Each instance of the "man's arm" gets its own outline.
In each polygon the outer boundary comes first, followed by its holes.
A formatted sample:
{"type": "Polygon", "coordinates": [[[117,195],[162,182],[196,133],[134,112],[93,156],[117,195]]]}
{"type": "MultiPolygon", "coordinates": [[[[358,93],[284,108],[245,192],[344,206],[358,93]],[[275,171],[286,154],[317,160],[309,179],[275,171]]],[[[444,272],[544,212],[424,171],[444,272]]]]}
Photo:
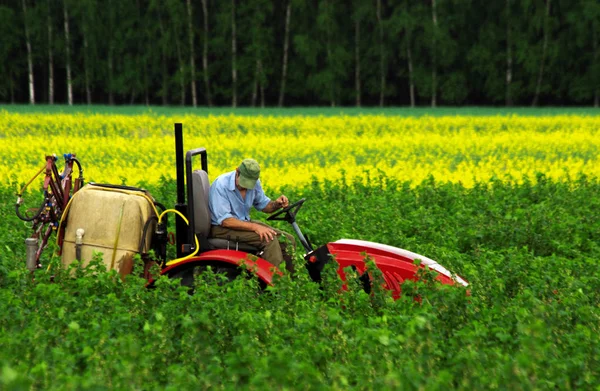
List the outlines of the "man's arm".
{"type": "Polygon", "coordinates": [[[239,230],[255,232],[260,237],[261,241],[268,242],[272,240],[276,237],[277,233],[272,229],[268,227],[258,224],[250,222],[240,220],[233,217],[229,217],[224,220],[221,224],[222,227],[234,230],[239,230]]]}
{"type": "Polygon", "coordinates": [[[263,212],[268,213],[272,213],[278,209],[287,207],[289,205],[289,201],[285,195],[281,195],[277,200],[270,201],[265,208],[262,209],[263,212]]]}

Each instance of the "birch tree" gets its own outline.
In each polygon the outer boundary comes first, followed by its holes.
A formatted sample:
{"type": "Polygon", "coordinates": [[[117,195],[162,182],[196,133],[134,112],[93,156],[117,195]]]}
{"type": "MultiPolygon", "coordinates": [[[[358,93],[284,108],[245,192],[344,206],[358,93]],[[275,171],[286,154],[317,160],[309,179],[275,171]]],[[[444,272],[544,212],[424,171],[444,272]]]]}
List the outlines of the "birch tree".
{"type": "MultiPolygon", "coordinates": [[[[361,30],[361,27],[365,22],[371,9],[370,2],[366,2],[359,0],[355,0],[353,3],[353,12],[352,10],[354,33],[354,63],[355,67],[354,72],[354,85],[355,103],[356,107],[360,107],[362,104],[362,84],[361,67],[363,59],[362,58],[362,44],[363,38],[361,30]]],[[[367,38],[368,36],[368,29],[367,31],[367,38]]]]}
{"type": "Polygon", "coordinates": [[[65,56],[66,76],[67,88],[68,104],[73,106],[73,90],[71,70],[70,45],[69,17],[67,4],[67,0],[63,0],[64,29],[65,41],[65,50],[66,58],[65,56]]]}
{"type": "Polygon", "coordinates": [[[289,45],[290,25],[292,6],[292,0],[288,0],[286,8],[285,17],[284,39],[283,48],[282,68],[280,88],[278,103],[278,107],[283,107],[284,103],[286,83],[287,79],[288,62],[289,50],[289,45]]]}
{"type": "Polygon", "coordinates": [[[268,53],[272,46],[272,27],[268,21],[272,15],[272,3],[268,0],[255,0],[252,4],[242,3],[238,9],[239,13],[246,18],[239,17],[243,24],[244,18],[250,22],[239,26],[243,31],[247,31],[251,39],[245,43],[246,53],[246,67],[250,70],[252,66],[254,68],[251,93],[251,106],[254,107],[259,103],[260,107],[265,107],[265,91],[268,79],[267,75],[269,71],[265,62],[268,57],[268,53]]]}
{"type": "Polygon", "coordinates": [[[600,107],[600,77],[598,76],[600,67],[598,64],[599,62],[599,54],[600,50],[599,46],[598,37],[599,33],[597,24],[593,28],[593,66],[592,64],[593,69],[596,69],[596,77],[594,89],[594,102],[593,106],[596,108],[600,107]]]}
{"type": "Polygon", "coordinates": [[[382,14],[382,5],[381,0],[377,0],[376,13],[378,29],[379,56],[380,56],[379,68],[380,82],[380,87],[379,106],[382,107],[384,106],[385,93],[386,89],[386,60],[385,56],[384,35],[384,30],[382,14]]]}
{"type": "Polygon", "coordinates": [[[391,16],[390,25],[390,33],[395,38],[394,41],[401,43],[398,48],[399,54],[403,51],[405,56],[408,82],[408,87],[410,107],[415,107],[416,105],[414,76],[413,53],[412,44],[413,46],[413,35],[417,25],[416,18],[413,11],[410,6],[410,0],[402,2],[402,6],[398,7],[391,16]]]}
{"type": "Polygon", "coordinates": [[[95,71],[94,66],[96,57],[93,53],[95,50],[95,40],[93,36],[96,30],[94,27],[98,24],[97,11],[95,0],[80,0],[76,5],[75,10],[77,13],[75,20],[79,20],[80,26],[81,38],[83,42],[83,50],[80,57],[83,64],[84,87],[87,105],[92,105],[92,90],[95,71]]]}
{"type": "Polygon", "coordinates": [[[17,61],[10,61],[11,58],[15,58],[22,46],[22,33],[20,28],[22,20],[16,16],[21,12],[18,6],[15,10],[4,5],[0,5],[0,35],[2,38],[2,43],[0,46],[0,75],[4,75],[0,80],[0,98],[7,99],[12,103],[15,103],[15,91],[18,87],[16,81],[19,75],[19,71],[23,65],[17,61]]]}
{"type": "Polygon", "coordinates": [[[26,44],[27,55],[28,71],[29,98],[30,104],[35,104],[35,85],[34,80],[33,65],[32,50],[30,32],[26,0],[22,0],[22,5],[23,13],[26,44]]]}
{"type": "Polygon", "coordinates": [[[545,17],[543,23],[543,38],[542,51],[541,56],[534,97],[532,103],[533,108],[538,105],[539,97],[542,86],[543,79],[544,75],[544,68],[545,66],[548,48],[548,43],[550,31],[550,20],[551,0],[545,0],[545,17]]]}
{"type": "Polygon", "coordinates": [[[115,105],[114,94],[115,85],[114,76],[114,63],[115,45],[114,30],[116,27],[116,17],[114,7],[114,0],[108,0],[108,7],[107,11],[108,15],[107,20],[108,25],[107,44],[107,65],[108,83],[107,87],[108,91],[108,97],[109,105],[115,105]]]}
{"type": "Polygon", "coordinates": [[[505,11],[506,15],[506,61],[505,84],[505,104],[508,108],[513,105],[511,92],[512,82],[513,67],[512,38],[511,33],[512,25],[511,0],[506,0],[506,7],[505,11]]]}
{"type": "Polygon", "coordinates": [[[213,105],[210,82],[209,76],[208,55],[209,29],[209,16],[208,9],[207,0],[201,0],[203,12],[203,26],[204,30],[203,43],[203,53],[202,57],[203,69],[203,75],[205,87],[205,94],[207,103],[209,107],[212,107],[213,105]]]}
{"type": "Polygon", "coordinates": [[[52,105],[54,102],[54,81],[53,50],[53,37],[52,14],[52,8],[51,6],[52,0],[47,0],[47,33],[48,41],[47,39],[48,59],[48,103],[52,105]]]}
{"type": "Polygon", "coordinates": [[[165,28],[172,34],[171,44],[174,43],[177,62],[176,70],[173,76],[174,83],[179,86],[179,97],[180,105],[184,106],[186,102],[186,64],[187,61],[184,42],[190,37],[185,33],[188,27],[185,22],[187,9],[183,7],[182,3],[178,0],[165,0],[166,10],[167,15],[165,18],[167,21],[165,28]]]}
{"type": "Polygon", "coordinates": [[[170,44],[172,43],[172,38],[165,26],[163,7],[164,5],[161,0],[151,0],[149,6],[149,13],[151,14],[151,18],[155,18],[159,23],[154,24],[154,31],[158,26],[158,33],[157,40],[158,48],[157,52],[159,53],[161,58],[160,63],[160,68],[161,88],[159,94],[163,105],[168,105],[169,99],[169,80],[167,62],[169,60],[170,54],[168,49],[170,44]]]}
{"type": "Polygon", "coordinates": [[[236,0],[231,0],[231,41],[232,71],[232,102],[231,104],[233,108],[237,107],[237,44],[236,21],[236,0]]]}
{"type": "Polygon", "coordinates": [[[431,107],[435,108],[437,105],[437,34],[438,26],[436,4],[436,0],[431,0],[432,20],[432,40],[431,45],[432,49],[431,54],[432,63],[431,88],[431,107]]]}
{"type": "Polygon", "coordinates": [[[197,103],[196,80],[195,60],[194,39],[194,32],[192,20],[192,16],[193,12],[192,7],[191,0],[187,0],[188,33],[190,56],[191,85],[192,101],[193,107],[197,107],[197,103]]]}

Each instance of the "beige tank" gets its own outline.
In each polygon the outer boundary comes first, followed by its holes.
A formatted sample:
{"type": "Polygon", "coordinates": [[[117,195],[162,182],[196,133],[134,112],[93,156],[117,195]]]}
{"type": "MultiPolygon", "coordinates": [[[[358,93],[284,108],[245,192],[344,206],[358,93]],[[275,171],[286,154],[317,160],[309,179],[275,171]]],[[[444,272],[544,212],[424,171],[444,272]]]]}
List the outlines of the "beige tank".
{"type": "MultiPolygon", "coordinates": [[[[79,234],[81,243],[81,259],[84,266],[88,264],[95,252],[103,253],[103,261],[108,271],[114,269],[122,272],[130,266],[132,257],[138,253],[145,223],[155,214],[152,199],[147,192],[137,189],[121,187],[117,188],[112,188],[94,184],[88,184],[74,195],[65,222],[65,233],[62,252],[62,263],[65,268],[76,259],[76,242],[79,234]]],[[[151,244],[151,237],[155,227],[154,221],[147,230],[143,252],[147,252],[151,244]]]]}

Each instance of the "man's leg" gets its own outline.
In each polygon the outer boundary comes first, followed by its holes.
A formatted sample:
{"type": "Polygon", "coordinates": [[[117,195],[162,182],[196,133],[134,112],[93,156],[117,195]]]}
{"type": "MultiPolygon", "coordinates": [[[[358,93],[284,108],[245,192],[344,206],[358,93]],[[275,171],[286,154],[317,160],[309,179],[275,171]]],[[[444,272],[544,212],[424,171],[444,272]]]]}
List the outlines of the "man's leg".
{"type": "MultiPolygon", "coordinates": [[[[294,268],[293,261],[291,253],[288,249],[287,243],[283,242],[279,242],[282,253],[283,260],[285,261],[287,271],[293,274],[294,272],[294,268]]],[[[296,250],[296,241],[294,236],[284,231],[280,230],[262,222],[252,220],[252,222],[268,227],[276,231],[278,235],[278,239],[283,237],[287,239],[291,244],[293,249],[296,250]]]]}
{"type": "Polygon", "coordinates": [[[256,247],[262,249],[263,253],[262,257],[273,265],[278,267],[284,260],[280,244],[277,238],[266,243],[261,240],[259,235],[254,232],[250,231],[233,230],[218,226],[212,225],[210,236],[213,237],[227,239],[246,243],[256,247]]]}

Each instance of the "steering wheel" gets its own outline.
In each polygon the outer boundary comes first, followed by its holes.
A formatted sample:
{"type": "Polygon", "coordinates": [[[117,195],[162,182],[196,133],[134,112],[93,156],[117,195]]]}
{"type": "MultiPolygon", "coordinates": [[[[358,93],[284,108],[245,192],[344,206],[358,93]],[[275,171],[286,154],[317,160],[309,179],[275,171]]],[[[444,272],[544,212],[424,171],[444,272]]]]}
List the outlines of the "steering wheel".
{"type": "Polygon", "coordinates": [[[292,204],[288,205],[288,207],[282,209],[276,212],[266,219],[270,221],[276,220],[280,220],[287,221],[291,223],[295,222],[295,217],[298,211],[306,200],[307,199],[303,198],[298,201],[292,204]],[[284,214],[286,215],[282,217],[278,217],[284,214]]]}

